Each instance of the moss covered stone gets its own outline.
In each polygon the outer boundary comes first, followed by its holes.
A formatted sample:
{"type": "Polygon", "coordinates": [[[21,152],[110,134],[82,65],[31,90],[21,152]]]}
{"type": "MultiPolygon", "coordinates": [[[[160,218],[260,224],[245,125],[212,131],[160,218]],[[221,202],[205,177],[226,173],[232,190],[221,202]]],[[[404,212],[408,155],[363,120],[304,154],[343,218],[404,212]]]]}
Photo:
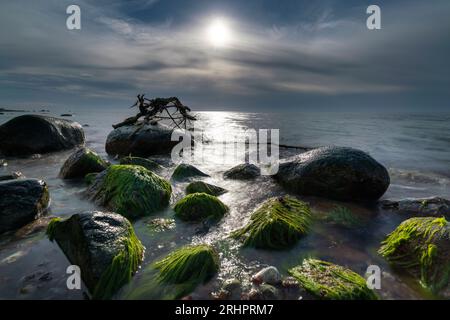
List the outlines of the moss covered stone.
{"type": "Polygon", "coordinates": [[[198,193],[206,193],[210,195],[217,196],[218,196],[227,192],[228,191],[220,187],[213,185],[200,181],[196,181],[191,183],[186,187],[186,192],[187,194],[198,193]]]}
{"type": "Polygon", "coordinates": [[[374,292],[367,287],[365,279],[356,273],[341,266],[315,259],[305,259],[302,264],[289,270],[290,274],[297,279],[301,286],[311,294],[316,297],[321,299],[338,300],[373,300],[378,298],[374,292]]]}
{"type": "Polygon", "coordinates": [[[204,221],[207,219],[211,219],[218,220],[222,218],[224,214],[228,211],[228,207],[220,201],[217,197],[204,193],[194,193],[188,195],[176,203],[174,209],[176,216],[182,220],[187,221],[197,222],[204,221]]]}
{"type": "Polygon", "coordinates": [[[168,205],[171,195],[172,188],[168,181],[141,166],[133,165],[112,165],[98,176],[86,192],[88,196],[99,204],[111,210],[121,214],[131,219],[146,215],[161,209],[168,205]]]}
{"type": "Polygon", "coordinates": [[[149,159],[138,157],[127,156],[120,159],[120,164],[125,165],[139,165],[151,171],[158,172],[165,168],[163,168],[163,167],[156,162],[149,159]]]}
{"type": "Polygon", "coordinates": [[[136,236],[132,226],[128,220],[119,214],[111,213],[105,213],[96,211],[76,214],[65,220],[57,218],[52,220],[48,226],[47,231],[50,240],[55,240],[71,263],[79,266],[81,270],[81,277],[91,293],[94,299],[110,299],[114,293],[129,281],[138,268],[143,258],[144,247],[136,236]]]}
{"type": "Polygon", "coordinates": [[[273,198],[268,200],[251,215],[250,221],[247,226],[232,233],[231,237],[242,239],[244,246],[248,246],[266,249],[282,249],[287,248],[295,244],[299,238],[307,233],[311,222],[311,215],[309,206],[303,202],[288,196],[273,198]]]}
{"type": "Polygon", "coordinates": [[[157,278],[157,282],[168,284],[183,285],[178,287],[179,290],[176,295],[176,299],[191,292],[198,284],[205,283],[215,275],[219,269],[219,257],[214,248],[209,245],[202,244],[200,245],[193,245],[185,246],[171,253],[161,260],[154,263],[153,267],[159,271],[157,278]]]}
{"type": "Polygon", "coordinates": [[[182,163],[177,166],[174,171],[171,178],[174,180],[185,180],[194,177],[209,177],[209,175],[201,171],[195,167],[189,164],[186,164],[182,163]]]}
{"type": "Polygon", "coordinates": [[[87,148],[80,148],[71,155],[65,162],[62,167],[60,171],[60,177],[64,179],[84,178],[88,173],[97,173],[102,171],[106,169],[109,164],[105,161],[97,154],[93,151],[87,148]]]}
{"type": "Polygon", "coordinates": [[[435,293],[447,287],[449,283],[450,267],[450,227],[445,218],[426,217],[422,218],[411,218],[401,223],[382,243],[379,253],[393,265],[406,270],[411,274],[419,279],[422,285],[435,293]]]}

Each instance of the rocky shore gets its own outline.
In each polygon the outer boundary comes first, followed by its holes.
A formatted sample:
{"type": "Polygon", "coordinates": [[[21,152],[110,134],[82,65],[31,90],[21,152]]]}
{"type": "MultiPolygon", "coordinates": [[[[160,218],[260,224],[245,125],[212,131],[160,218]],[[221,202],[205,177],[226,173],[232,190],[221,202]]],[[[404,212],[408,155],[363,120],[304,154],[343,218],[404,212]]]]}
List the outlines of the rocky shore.
{"type": "MultiPolygon", "coordinates": [[[[211,175],[189,163],[180,164],[172,169],[170,179],[163,177],[160,172],[170,169],[147,157],[157,154],[168,154],[176,142],[170,141],[170,130],[162,124],[140,124],[121,127],[112,131],[106,141],[105,149],[109,155],[118,157],[110,162],[84,146],[85,140],[83,129],[77,122],[50,117],[25,115],[15,118],[0,126],[0,154],[4,157],[23,157],[70,149],[74,150],[60,169],[60,179],[85,183],[84,199],[103,207],[104,211],[79,212],[66,219],[56,218],[49,221],[46,234],[49,240],[56,242],[70,262],[81,267],[83,280],[92,299],[111,299],[129,283],[145,259],[145,248],[136,235],[132,223],[161,210],[172,210],[176,224],[198,224],[205,235],[228,214],[233,204],[226,201],[227,188],[203,181],[211,175]],[[186,184],[184,194],[174,204],[173,184],[180,181],[186,184]]],[[[397,269],[406,272],[421,286],[436,296],[448,298],[450,267],[450,228],[447,221],[450,210],[450,201],[443,198],[380,200],[389,187],[390,179],[387,169],[365,152],[348,147],[325,147],[311,150],[280,161],[279,171],[272,179],[284,192],[284,196],[274,197],[268,196],[251,214],[248,222],[223,237],[237,242],[240,250],[289,251],[314,229],[325,223],[334,223],[349,230],[355,229],[372,216],[356,217],[342,208],[329,209],[325,217],[313,210],[304,197],[335,200],[388,210],[400,217],[401,222],[396,229],[386,233],[378,248],[379,257],[397,269]]],[[[243,285],[242,279],[223,279],[221,286],[211,293],[212,299],[297,299],[301,297],[311,299],[379,299],[376,291],[368,288],[363,275],[333,261],[308,257],[280,272],[275,266],[265,267],[248,280],[252,286],[243,285]]],[[[145,288],[136,298],[192,298],[191,293],[199,286],[213,279],[221,269],[221,247],[213,243],[198,243],[178,248],[146,267],[153,274],[145,288]]],[[[25,177],[12,173],[0,178],[0,234],[8,235],[46,215],[52,196],[45,181],[25,177]]],[[[250,184],[261,175],[259,168],[252,164],[245,163],[223,171],[224,179],[236,180],[243,184],[250,184]]]]}

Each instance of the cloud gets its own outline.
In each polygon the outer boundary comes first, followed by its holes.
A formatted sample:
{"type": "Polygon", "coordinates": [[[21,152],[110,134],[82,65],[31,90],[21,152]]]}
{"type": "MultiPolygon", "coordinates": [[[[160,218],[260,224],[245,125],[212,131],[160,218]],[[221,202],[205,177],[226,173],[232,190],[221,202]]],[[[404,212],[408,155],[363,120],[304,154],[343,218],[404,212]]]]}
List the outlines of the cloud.
{"type": "MultiPolygon", "coordinates": [[[[79,1],[83,19],[81,31],[68,31],[65,27],[65,6],[70,2],[49,0],[31,4],[20,0],[3,4],[0,14],[0,93],[9,97],[6,102],[19,103],[25,91],[40,100],[57,101],[62,93],[74,104],[83,96],[83,103],[88,98],[104,99],[118,105],[138,92],[146,92],[157,95],[178,95],[189,100],[189,104],[207,108],[215,108],[210,102],[215,101],[222,106],[239,104],[251,108],[264,106],[283,96],[292,101],[322,104],[326,106],[343,97],[374,98],[384,95],[383,102],[390,102],[386,97],[395,96],[391,102],[411,101],[415,95],[432,96],[436,105],[441,105],[449,98],[448,59],[450,51],[446,33],[449,29],[450,3],[439,1],[433,6],[410,0],[408,11],[404,7],[385,4],[382,8],[383,30],[369,32],[365,27],[365,11],[363,6],[342,8],[335,4],[303,6],[295,20],[289,11],[289,19],[252,18],[244,19],[228,17],[234,36],[232,44],[225,49],[213,49],[205,39],[205,30],[212,12],[198,12],[196,6],[178,2],[176,10],[167,12],[164,16],[157,15],[163,3],[154,0],[143,2],[133,1],[93,2],[79,1]],[[190,20],[182,19],[176,14],[183,8],[190,20]]],[[[274,8],[266,8],[269,13],[274,8]]]]}

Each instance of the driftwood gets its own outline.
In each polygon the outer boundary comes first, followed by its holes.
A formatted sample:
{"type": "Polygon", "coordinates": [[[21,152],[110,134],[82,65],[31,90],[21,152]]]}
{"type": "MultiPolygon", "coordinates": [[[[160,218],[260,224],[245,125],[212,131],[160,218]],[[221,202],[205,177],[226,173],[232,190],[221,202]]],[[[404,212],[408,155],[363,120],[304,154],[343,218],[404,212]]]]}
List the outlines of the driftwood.
{"type": "Polygon", "coordinates": [[[127,118],[123,122],[113,125],[115,129],[123,126],[135,124],[142,116],[145,122],[163,120],[171,120],[175,127],[181,128],[183,125],[185,130],[188,122],[196,120],[196,118],[188,113],[192,110],[190,108],[182,104],[177,97],[146,99],[144,94],[137,95],[137,100],[130,108],[138,106],[139,112],[136,116],[127,118]]]}

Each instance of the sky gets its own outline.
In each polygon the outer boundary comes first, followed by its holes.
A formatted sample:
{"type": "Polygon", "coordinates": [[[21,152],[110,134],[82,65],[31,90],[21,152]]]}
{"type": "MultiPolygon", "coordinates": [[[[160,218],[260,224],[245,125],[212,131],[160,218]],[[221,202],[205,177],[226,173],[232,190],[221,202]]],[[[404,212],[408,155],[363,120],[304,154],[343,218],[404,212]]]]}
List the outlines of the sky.
{"type": "Polygon", "coordinates": [[[388,1],[342,0],[248,0],[244,1],[230,0],[85,0],[81,1],[49,0],[0,0],[0,106],[9,107],[66,107],[125,108],[131,105],[138,93],[145,93],[147,97],[178,96],[181,101],[195,110],[225,110],[259,112],[308,111],[450,111],[450,0],[392,0],[388,1]],[[73,3],[81,8],[81,30],[67,30],[66,25],[66,8],[73,3]],[[381,30],[370,30],[366,27],[367,7],[376,3],[381,9],[381,30]],[[214,28],[219,22],[222,28],[221,35],[214,28]]]}

